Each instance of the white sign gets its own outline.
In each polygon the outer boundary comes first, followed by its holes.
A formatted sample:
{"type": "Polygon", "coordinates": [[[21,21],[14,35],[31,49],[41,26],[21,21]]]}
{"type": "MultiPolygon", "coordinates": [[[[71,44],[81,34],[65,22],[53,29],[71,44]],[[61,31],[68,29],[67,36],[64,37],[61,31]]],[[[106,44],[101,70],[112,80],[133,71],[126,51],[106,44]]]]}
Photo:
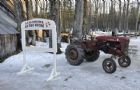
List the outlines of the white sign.
{"type": "Polygon", "coordinates": [[[27,20],[29,21],[24,21],[21,26],[22,29],[26,30],[30,30],[43,29],[49,29],[47,30],[56,28],[55,22],[51,20],[46,19],[42,19],[38,18],[37,19],[27,20]]]}
{"type": "Polygon", "coordinates": [[[22,47],[25,51],[25,49],[29,51],[45,52],[52,52],[56,53],[57,51],[57,39],[56,26],[54,21],[50,20],[37,18],[38,19],[34,19],[26,21],[25,21],[21,24],[22,34],[22,47]],[[52,30],[52,37],[53,35],[52,40],[52,48],[47,48],[41,47],[43,48],[39,47],[41,48],[33,47],[26,47],[26,41],[25,37],[26,39],[25,35],[25,31],[27,30],[52,30]]]}
{"type": "Polygon", "coordinates": [[[26,59],[26,54],[27,50],[29,53],[29,51],[40,52],[53,52],[54,54],[54,66],[52,70],[52,72],[48,80],[50,80],[57,76],[58,74],[56,71],[56,60],[57,44],[57,39],[56,26],[54,21],[46,19],[37,18],[35,19],[34,19],[22,22],[21,27],[22,41],[23,57],[23,61],[24,65],[22,69],[19,73],[19,74],[26,73],[26,72],[31,70],[34,68],[30,68],[27,64],[26,59]],[[28,30],[51,30],[52,32],[52,37],[53,35],[52,40],[52,48],[44,47],[32,47],[26,46],[26,38],[25,31],[27,31],[28,30]]]}

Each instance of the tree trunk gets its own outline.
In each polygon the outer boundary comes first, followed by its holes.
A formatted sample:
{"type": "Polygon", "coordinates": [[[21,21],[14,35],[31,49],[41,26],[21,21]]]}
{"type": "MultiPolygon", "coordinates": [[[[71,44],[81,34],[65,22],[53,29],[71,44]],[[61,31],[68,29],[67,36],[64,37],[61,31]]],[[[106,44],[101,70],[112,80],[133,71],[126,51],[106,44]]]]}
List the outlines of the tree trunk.
{"type": "Polygon", "coordinates": [[[83,25],[82,30],[83,34],[86,34],[87,32],[87,23],[88,11],[88,3],[87,2],[89,1],[85,0],[84,1],[84,7],[83,20],[83,25]]]}
{"type": "Polygon", "coordinates": [[[35,13],[37,17],[38,14],[38,0],[35,0],[35,13]]]}
{"type": "Polygon", "coordinates": [[[46,11],[48,10],[48,0],[45,0],[46,4],[45,12],[46,11]]]}
{"type": "MultiPolygon", "coordinates": [[[[29,18],[32,19],[33,17],[33,4],[32,0],[30,0],[29,3],[29,18]]],[[[32,44],[35,45],[36,43],[36,36],[35,31],[36,30],[32,31],[33,36],[32,39],[32,44]]]]}
{"type": "Polygon", "coordinates": [[[122,17],[122,10],[121,6],[122,6],[121,0],[119,0],[119,31],[122,31],[122,27],[121,29],[122,23],[121,24],[122,17]]]}
{"type": "Polygon", "coordinates": [[[138,31],[138,26],[139,18],[140,14],[139,14],[140,2],[139,0],[137,0],[137,11],[136,22],[136,26],[135,27],[137,33],[138,31]]]}
{"type": "Polygon", "coordinates": [[[82,0],[74,0],[76,1],[75,8],[75,17],[74,26],[73,30],[74,28],[73,33],[73,37],[76,38],[81,38],[82,32],[83,18],[83,9],[84,1],[82,0]]]}
{"type": "Polygon", "coordinates": [[[126,29],[128,32],[128,25],[129,13],[129,8],[130,0],[127,0],[127,4],[126,13],[126,29]]]}
{"type": "Polygon", "coordinates": [[[126,24],[125,25],[126,21],[125,23],[126,19],[125,21],[126,17],[125,19],[126,15],[126,11],[125,13],[126,9],[126,1],[124,0],[123,11],[123,16],[124,18],[122,20],[123,24],[123,28],[124,32],[126,32],[126,28],[125,26],[126,24]]]}
{"type": "Polygon", "coordinates": [[[113,31],[114,31],[114,1],[112,0],[110,0],[111,2],[110,15],[110,26],[113,31]]]}
{"type": "MultiPolygon", "coordinates": [[[[21,23],[24,19],[23,13],[23,9],[22,2],[19,0],[13,0],[14,4],[15,16],[17,17],[15,17],[17,25],[17,31],[21,33],[21,26],[20,28],[21,24],[21,23]]],[[[22,50],[21,41],[21,34],[18,34],[17,37],[17,51],[18,51],[22,50]]]]}
{"type": "MultiPolygon", "coordinates": [[[[33,11],[32,0],[25,0],[26,10],[26,14],[27,18],[26,19],[28,20],[32,18],[33,16],[32,15],[33,11]]],[[[35,45],[36,38],[35,31],[29,31],[26,33],[27,41],[27,45],[31,45],[29,44],[34,45],[35,45]],[[28,42],[29,38],[31,38],[31,42],[28,42]],[[29,35],[29,33],[30,33],[30,34],[29,35]],[[30,37],[30,35],[31,35],[31,36],[30,37]]]]}
{"type": "Polygon", "coordinates": [[[95,4],[95,12],[96,24],[96,29],[98,29],[98,14],[99,4],[99,0],[94,0],[95,4]]]}
{"type": "Polygon", "coordinates": [[[17,25],[17,29],[20,33],[21,31],[21,30],[20,26],[22,21],[23,21],[23,16],[22,15],[23,11],[22,13],[23,9],[22,11],[23,7],[22,9],[22,4],[20,0],[14,0],[14,7],[16,19],[17,25]]]}
{"type": "Polygon", "coordinates": [[[26,10],[26,14],[27,18],[25,19],[29,20],[29,1],[27,0],[25,0],[26,10]]]}
{"type": "Polygon", "coordinates": [[[101,0],[103,1],[103,21],[102,19],[103,23],[103,29],[105,29],[105,8],[106,10],[105,5],[105,0],[101,0]]]}
{"type": "MultiPolygon", "coordinates": [[[[63,18],[65,19],[66,17],[65,12],[66,14],[66,0],[64,0],[63,3],[63,18]]],[[[66,20],[64,20],[63,21],[63,31],[66,32],[66,20]]]]}
{"type": "Polygon", "coordinates": [[[50,18],[56,22],[57,38],[58,36],[57,46],[58,48],[57,53],[61,53],[62,52],[60,48],[61,46],[60,33],[61,33],[60,26],[60,0],[49,0],[50,4],[50,18]]]}
{"type": "Polygon", "coordinates": [[[89,9],[88,22],[87,28],[88,32],[89,32],[91,28],[92,17],[92,13],[90,12],[92,12],[91,8],[92,10],[92,5],[91,0],[89,0],[89,9]]]}

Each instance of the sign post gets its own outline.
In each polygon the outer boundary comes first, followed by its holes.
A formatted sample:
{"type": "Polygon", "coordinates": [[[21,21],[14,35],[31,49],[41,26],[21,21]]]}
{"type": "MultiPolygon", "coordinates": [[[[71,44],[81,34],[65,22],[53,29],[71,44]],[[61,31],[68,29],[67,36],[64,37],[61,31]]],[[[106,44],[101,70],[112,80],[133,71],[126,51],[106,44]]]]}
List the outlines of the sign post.
{"type": "Polygon", "coordinates": [[[57,69],[56,64],[56,60],[57,44],[57,39],[56,26],[54,21],[46,19],[37,18],[35,19],[34,19],[22,22],[21,27],[22,41],[23,57],[23,66],[21,70],[18,74],[23,74],[29,71],[33,70],[33,68],[31,68],[27,63],[26,58],[26,54],[27,50],[29,53],[30,51],[37,52],[52,52],[54,55],[54,59],[53,68],[49,78],[47,79],[50,80],[56,77],[58,74],[56,70],[57,69]],[[52,32],[52,46],[51,48],[45,47],[32,47],[26,46],[26,38],[25,31],[29,31],[30,30],[51,30],[52,32]]]}

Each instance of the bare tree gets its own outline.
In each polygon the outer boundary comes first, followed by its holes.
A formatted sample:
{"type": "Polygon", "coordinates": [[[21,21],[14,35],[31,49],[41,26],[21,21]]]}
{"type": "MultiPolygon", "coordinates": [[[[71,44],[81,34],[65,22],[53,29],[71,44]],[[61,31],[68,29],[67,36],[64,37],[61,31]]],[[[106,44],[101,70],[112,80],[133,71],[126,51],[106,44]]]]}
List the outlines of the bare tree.
{"type": "MultiPolygon", "coordinates": [[[[33,16],[32,15],[33,11],[32,0],[25,0],[26,10],[26,14],[27,18],[26,19],[28,20],[32,18],[33,16]]],[[[35,45],[36,35],[35,36],[35,31],[28,31],[27,33],[26,31],[27,42],[28,46],[30,44],[35,45]],[[32,38],[32,41],[30,43],[29,40],[27,39],[32,38]]]]}
{"type": "Polygon", "coordinates": [[[87,30],[90,30],[91,28],[92,17],[92,13],[90,12],[92,12],[91,8],[92,10],[92,5],[91,0],[89,0],[89,8],[88,21],[87,30]]]}
{"type": "Polygon", "coordinates": [[[95,6],[95,12],[96,24],[96,28],[98,29],[99,28],[98,25],[98,14],[99,4],[99,0],[94,0],[95,6]]]}
{"type": "Polygon", "coordinates": [[[60,53],[61,53],[61,49],[60,48],[61,44],[60,39],[60,32],[61,34],[60,27],[60,0],[49,0],[50,4],[50,18],[56,22],[56,27],[58,39],[58,45],[57,43],[58,48],[57,52],[60,53]]]}
{"type": "Polygon", "coordinates": [[[27,19],[26,17],[27,21],[28,20],[33,17],[32,13],[33,15],[33,4],[32,0],[25,0],[26,12],[27,19]]]}
{"type": "Polygon", "coordinates": [[[106,22],[105,20],[106,24],[106,29],[109,30],[110,26],[110,24],[109,17],[110,19],[109,14],[107,14],[109,11],[110,10],[108,5],[110,4],[107,2],[106,3],[106,11],[105,9],[106,15],[106,22]]]}
{"type": "MultiPolygon", "coordinates": [[[[15,16],[17,17],[15,17],[17,25],[17,31],[20,32],[21,32],[21,27],[20,29],[21,23],[24,19],[23,6],[21,5],[23,5],[21,1],[19,0],[13,0],[14,4],[14,8],[15,16]]],[[[22,49],[21,45],[21,41],[20,38],[21,40],[21,36],[19,33],[17,36],[17,50],[21,50],[22,49]]]]}
{"type": "Polygon", "coordinates": [[[83,18],[83,9],[84,1],[82,0],[74,0],[76,1],[75,8],[75,17],[74,26],[73,30],[74,28],[73,33],[73,37],[81,38],[82,32],[83,18]]]}
{"type": "Polygon", "coordinates": [[[114,0],[109,0],[111,1],[110,12],[110,27],[113,31],[114,29],[114,0]]]}
{"type": "Polygon", "coordinates": [[[30,8],[29,4],[29,0],[25,0],[26,10],[27,21],[29,18],[29,6],[30,8]]]}
{"type": "MultiPolygon", "coordinates": [[[[66,2],[68,1],[65,0],[61,3],[63,3],[63,17],[64,19],[68,16],[65,15],[66,9],[66,2]]],[[[66,31],[66,20],[63,20],[63,31],[66,31]]]]}
{"type": "Polygon", "coordinates": [[[45,0],[46,5],[45,10],[46,12],[48,10],[49,2],[48,0],[45,0]]]}
{"type": "Polygon", "coordinates": [[[23,14],[23,9],[22,2],[19,0],[14,0],[14,4],[15,16],[17,17],[15,17],[17,24],[17,29],[20,33],[21,32],[21,28],[20,27],[21,23],[24,19],[23,14]]]}
{"type": "Polygon", "coordinates": [[[124,0],[123,11],[122,16],[125,18],[122,18],[123,29],[125,32],[126,29],[126,25],[125,27],[126,23],[125,25],[126,21],[125,23],[126,19],[125,21],[126,17],[126,0],[124,0]]]}
{"type": "Polygon", "coordinates": [[[140,2],[139,0],[137,0],[137,11],[136,22],[136,26],[135,27],[137,33],[138,30],[138,26],[139,18],[140,14],[139,14],[140,2]]]}
{"type": "Polygon", "coordinates": [[[83,30],[82,28],[83,34],[85,34],[87,33],[87,25],[88,13],[88,1],[86,0],[84,0],[84,7],[83,20],[83,28],[82,26],[83,30]]]}
{"type": "Polygon", "coordinates": [[[35,0],[35,14],[38,15],[38,0],[35,0]]]}
{"type": "Polygon", "coordinates": [[[106,10],[105,5],[105,0],[102,0],[103,4],[103,29],[105,29],[105,8],[106,10]]]}
{"type": "Polygon", "coordinates": [[[121,9],[122,4],[121,0],[119,0],[119,31],[123,30],[121,28],[122,24],[121,20],[122,22],[122,7],[121,9]]]}
{"type": "Polygon", "coordinates": [[[50,4],[50,10],[49,15],[50,13],[49,17],[56,22],[57,28],[57,32],[59,32],[59,29],[58,31],[59,27],[59,22],[60,14],[59,9],[60,5],[59,7],[60,3],[60,1],[58,0],[49,0],[50,4]]]}
{"type": "Polygon", "coordinates": [[[126,29],[128,32],[128,24],[129,14],[129,10],[130,0],[127,0],[127,4],[126,11],[126,23],[125,21],[126,25],[126,29]]]}
{"type": "Polygon", "coordinates": [[[69,0],[69,12],[70,10],[69,17],[69,27],[71,30],[72,26],[72,24],[74,19],[73,15],[74,16],[72,13],[73,11],[72,6],[73,8],[72,1],[73,0],[69,0]]]}
{"type": "Polygon", "coordinates": [[[61,6],[60,10],[61,16],[60,14],[61,20],[60,19],[61,22],[62,32],[68,32],[71,28],[72,30],[74,19],[74,7],[73,9],[74,6],[72,0],[61,0],[61,6]]]}

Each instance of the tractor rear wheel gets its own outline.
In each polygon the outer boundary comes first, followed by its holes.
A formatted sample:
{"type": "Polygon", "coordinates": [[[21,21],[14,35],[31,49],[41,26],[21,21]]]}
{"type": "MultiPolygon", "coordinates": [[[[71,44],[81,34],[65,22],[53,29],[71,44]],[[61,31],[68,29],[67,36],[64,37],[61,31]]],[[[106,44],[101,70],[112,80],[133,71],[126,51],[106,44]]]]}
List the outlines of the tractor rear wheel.
{"type": "Polygon", "coordinates": [[[83,50],[82,49],[77,47],[77,45],[68,45],[66,49],[66,52],[65,53],[67,61],[72,65],[76,65],[74,66],[80,65],[83,61],[84,60],[83,57],[83,50]]]}
{"type": "Polygon", "coordinates": [[[95,61],[99,58],[100,52],[98,51],[96,52],[86,52],[84,56],[86,60],[86,61],[90,62],[95,61]]]}
{"type": "Polygon", "coordinates": [[[117,67],[115,61],[111,58],[107,58],[103,61],[102,66],[103,68],[106,73],[114,73],[115,72],[117,67]]]}
{"type": "Polygon", "coordinates": [[[131,60],[129,56],[123,56],[119,58],[118,61],[119,65],[122,67],[126,67],[130,66],[131,62],[131,60]]]}

